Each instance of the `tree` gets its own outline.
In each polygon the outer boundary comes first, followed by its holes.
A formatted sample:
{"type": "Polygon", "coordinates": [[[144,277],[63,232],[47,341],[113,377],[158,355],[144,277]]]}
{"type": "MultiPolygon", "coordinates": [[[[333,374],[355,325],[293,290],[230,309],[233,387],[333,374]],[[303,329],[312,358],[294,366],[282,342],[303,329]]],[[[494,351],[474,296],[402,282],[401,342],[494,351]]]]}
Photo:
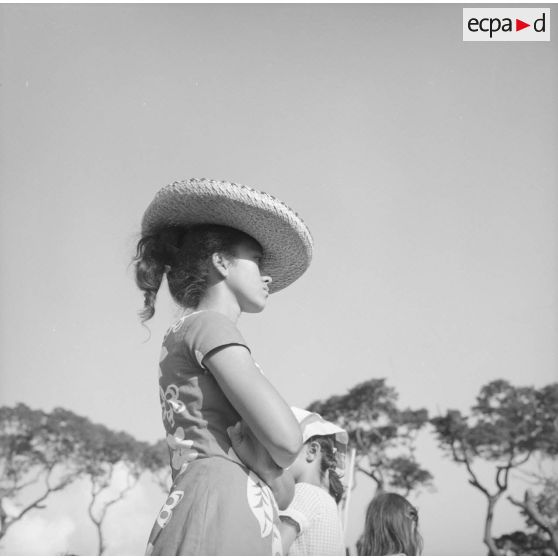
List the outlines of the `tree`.
{"type": "Polygon", "coordinates": [[[83,469],[83,463],[79,458],[79,444],[67,429],[62,416],[55,414],[51,415],[39,410],[33,410],[21,403],[13,407],[0,407],[0,539],[4,536],[9,528],[31,511],[44,508],[45,502],[50,495],[63,489],[78,478],[83,469]],[[23,497],[26,501],[16,512],[8,511],[8,502],[17,504],[23,497]]]}
{"type": "Polygon", "coordinates": [[[163,451],[164,441],[153,445],[138,441],[125,432],[116,432],[65,409],[57,408],[50,413],[31,409],[22,403],[14,407],[0,407],[0,540],[9,528],[32,510],[44,509],[46,499],[53,493],[61,490],[79,478],[84,477],[90,480],[91,488],[88,514],[96,529],[98,537],[98,552],[101,556],[107,549],[103,530],[107,512],[113,505],[122,500],[137,483],[144,471],[151,471],[160,482],[164,482],[163,470],[168,470],[168,450],[163,451]],[[20,508],[16,505],[22,498],[26,501],[20,508]]]}
{"type": "Polygon", "coordinates": [[[138,441],[129,434],[122,432],[115,432],[100,424],[95,424],[84,418],[74,415],[74,424],[80,432],[80,436],[83,442],[83,457],[86,462],[84,474],[91,482],[90,500],[88,506],[88,514],[97,531],[98,541],[98,555],[103,555],[106,550],[106,542],[104,532],[104,525],[107,513],[112,506],[124,499],[127,494],[136,486],[142,474],[148,466],[146,455],[150,454],[150,447],[148,443],[138,441]]]}
{"type": "Polygon", "coordinates": [[[319,413],[327,420],[337,423],[348,432],[350,445],[356,449],[356,469],[374,480],[378,490],[397,490],[407,497],[410,492],[422,486],[431,485],[432,474],[420,466],[415,457],[414,446],[417,434],[428,422],[428,413],[426,409],[399,409],[397,402],[398,395],[395,389],[386,385],[385,379],[373,379],[354,386],[346,395],[333,396],[323,401],[315,401],[307,409],[319,413]]]}
{"type": "Polygon", "coordinates": [[[441,447],[446,450],[455,462],[464,466],[467,472],[469,483],[483,493],[487,500],[487,508],[483,540],[492,556],[501,554],[492,533],[492,525],[496,504],[509,488],[510,471],[526,463],[535,455],[556,455],[558,448],[554,420],[558,413],[558,384],[553,384],[540,390],[530,387],[515,387],[505,380],[496,380],[482,387],[469,417],[456,410],[449,410],[445,415],[433,418],[432,422],[441,447]],[[483,484],[474,468],[476,458],[495,464],[493,488],[483,484]]]}

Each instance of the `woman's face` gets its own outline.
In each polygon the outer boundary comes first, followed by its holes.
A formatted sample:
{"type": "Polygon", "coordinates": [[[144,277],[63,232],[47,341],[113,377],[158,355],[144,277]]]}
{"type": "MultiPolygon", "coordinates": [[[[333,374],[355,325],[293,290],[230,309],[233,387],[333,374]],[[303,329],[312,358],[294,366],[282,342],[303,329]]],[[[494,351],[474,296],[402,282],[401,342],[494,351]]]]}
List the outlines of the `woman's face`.
{"type": "Polygon", "coordinates": [[[231,291],[235,296],[242,312],[255,313],[262,311],[266,304],[269,293],[269,286],[272,281],[272,277],[262,275],[260,271],[260,266],[263,255],[261,248],[257,242],[251,239],[247,239],[242,241],[236,246],[234,256],[231,260],[231,265],[227,276],[226,281],[231,291]]]}

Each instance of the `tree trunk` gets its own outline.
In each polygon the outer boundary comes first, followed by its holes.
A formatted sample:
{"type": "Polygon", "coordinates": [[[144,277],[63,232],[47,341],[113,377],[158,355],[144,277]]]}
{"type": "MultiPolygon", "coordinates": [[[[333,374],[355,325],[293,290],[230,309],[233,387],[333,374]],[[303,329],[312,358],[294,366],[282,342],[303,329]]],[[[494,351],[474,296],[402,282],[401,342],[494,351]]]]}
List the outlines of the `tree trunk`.
{"type": "Polygon", "coordinates": [[[492,526],[494,511],[495,506],[499,498],[500,494],[487,496],[488,502],[487,515],[486,515],[484,535],[483,542],[487,545],[488,549],[488,556],[498,556],[502,555],[496,546],[494,540],[492,533],[492,526]]]}
{"type": "Polygon", "coordinates": [[[0,499],[0,540],[3,538],[7,530],[8,524],[8,517],[2,505],[2,501],[0,499]]]}
{"type": "Polygon", "coordinates": [[[102,523],[100,522],[95,522],[96,530],[97,528],[98,540],[98,556],[103,556],[106,549],[105,547],[103,535],[102,530],[102,523]]]}
{"type": "Polygon", "coordinates": [[[558,555],[558,529],[551,529],[550,532],[551,541],[553,548],[554,552],[558,555]]]}

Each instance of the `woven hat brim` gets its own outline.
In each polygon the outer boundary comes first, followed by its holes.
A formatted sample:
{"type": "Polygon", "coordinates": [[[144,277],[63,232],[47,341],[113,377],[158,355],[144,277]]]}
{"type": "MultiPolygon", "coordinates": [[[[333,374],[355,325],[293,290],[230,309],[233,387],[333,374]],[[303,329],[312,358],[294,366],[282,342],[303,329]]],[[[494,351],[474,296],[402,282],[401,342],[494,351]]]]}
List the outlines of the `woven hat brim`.
{"type": "Polygon", "coordinates": [[[239,184],[203,179],[192,179],[168,185],[159,191],[145,212],[142,222],[142,235],[151,234],[166,226],[190,226],[202,224],[212,224],[228,226],[242,231],[258,241],[263,250],[262,273],[271,276],[270,294],[279,291],[297,280],[308,268],[312,259],[313,243],[309,229],[298,215],[281,201],[267,194],[239,184]]]}

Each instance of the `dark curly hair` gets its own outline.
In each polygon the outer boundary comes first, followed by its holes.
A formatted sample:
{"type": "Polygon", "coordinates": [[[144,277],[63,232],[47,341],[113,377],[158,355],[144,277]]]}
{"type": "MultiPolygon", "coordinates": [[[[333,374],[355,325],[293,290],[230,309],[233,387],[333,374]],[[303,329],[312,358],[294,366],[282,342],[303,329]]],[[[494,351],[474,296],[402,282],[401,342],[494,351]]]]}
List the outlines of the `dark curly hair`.
{"type": "Polygon", "coordinates": [[[138,242],[134,259],[136,284],[144,294],[144,306],[139,314],[143,323],[148,320],[155,314],[155,302],[163,277],[166,272],[170,294],[177,303],[185,308],[196,308],[207,290],[211,255],[218,252],[234,258],[236,248],[241,242],[253,239],[248,235],[236,229],[219,225],[196,225],[191,227],[170,226],[162,229],[153,234],[143,236],[138,242]]]}
{"type": "Polygon", "coordinates": [[[344,488],[339,476],[336,471],[337,463],[335,441],[332,436],[323,436],[317,435],[308,439],[305,443],[305,445],[314,441],[319,443],[322,452],[321,469],[322,479],[328,471],[329,473],[329,492],[338,504],[344,495],[344,488]]]}

